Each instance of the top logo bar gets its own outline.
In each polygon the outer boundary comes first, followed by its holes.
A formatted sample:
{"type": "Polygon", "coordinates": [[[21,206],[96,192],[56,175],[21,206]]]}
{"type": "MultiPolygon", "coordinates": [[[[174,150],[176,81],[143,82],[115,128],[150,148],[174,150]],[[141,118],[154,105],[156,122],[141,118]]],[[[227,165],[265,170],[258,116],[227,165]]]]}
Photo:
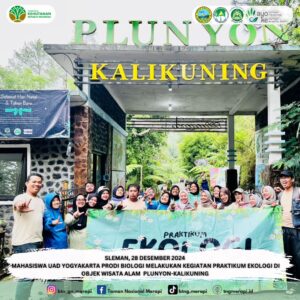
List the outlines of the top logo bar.
{"type": "Polygon", "coordinates": [[[215,7],[201,6],[195,9],[194,17],[197,21],[202,24],[240,24],[238,23],[246,24],[286,24],[292,21],[293,17],[293,11],[290,7],[284,6],[243,6],[239,7],[233,6],[221,6],[215,7]]]}

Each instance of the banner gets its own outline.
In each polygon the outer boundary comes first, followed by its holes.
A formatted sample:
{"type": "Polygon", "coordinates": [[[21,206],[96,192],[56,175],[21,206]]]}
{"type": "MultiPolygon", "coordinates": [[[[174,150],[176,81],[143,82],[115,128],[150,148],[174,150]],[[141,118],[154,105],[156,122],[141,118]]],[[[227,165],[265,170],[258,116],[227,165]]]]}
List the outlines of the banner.
{"type": "MultiPolygon", "coordinates": [[[[89,215],[86,244],[88,249],[100,249],[104,251],[119,250],[123,248],[134,249],[140,249],[139,253],[143,256],[143,250],[168,250],[172,249],[179,250],[177,254],[214,250],[234,249],[249,250],[263,249],[274,253],[283,254],[283,248],[281,228],[281,210],[277,208],[266,209],[216,210],[171,212],[167,211],[132,211],[120,212],[116,211],[110,212],[98,210],[89,210],[89,215]]],[[[151,296],[145,291],[154,288],[162,292],[155,294],[161,296],[170,294],[165,286],[174,286],[179,291],[190,291],[197,290],[207,294],[225,294],[229,291],[240,291],[238,293],[249,293],[266,290],[282,290],[286,288],[286,282],[282,279],[267,280],[263,278],[252,279],[212,280],[188,280],[187,278],[177,279],[172,276],[166,281],[161,279],[138,281],[133,279],[129,281],[115,279],[111,280],[91,281],[85,282],[85,288],[95,292],[100,285],[111,296],[151,296]]],[[[113,264],[118,262],[116,257],[109,270],[114,271],[113,264]]],[[[213,251],[215,258],[223,251],[213,251]]],[[[247,263],[247,258],[245,253],[245,263],[247,263]]],[[[120,260],[125,258],[120,256],[120,260]]]]}
{"type": "Polygon", "coordinates": [[[51,90],[29,91],[24,90],[20,91],[10,90],[2,90],[0,93],[0,137],[3,138],[15,139],[26,138],[70,138],[70,101],[68,91],[62,90],[51,90]]]}

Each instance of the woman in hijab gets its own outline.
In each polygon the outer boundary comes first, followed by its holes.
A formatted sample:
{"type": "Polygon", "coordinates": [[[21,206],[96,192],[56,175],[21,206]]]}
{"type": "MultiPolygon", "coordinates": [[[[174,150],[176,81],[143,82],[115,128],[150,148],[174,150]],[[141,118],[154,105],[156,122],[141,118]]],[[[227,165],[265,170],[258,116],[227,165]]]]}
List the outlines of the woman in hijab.
{"type": "Polygon", "coordinates": [[[249,202],[251,207],[254,208],[260,208],[262,204],[262,197],[257,193],[253,193],[249,195],[249,202]]]}
{"type": "Polygon", "coordinates": [[[276,198],[276,194],[274,189],[270,186],[264,186],[261,191],[263,199],[262,203],[261,208],[272,206],[274,206],[278,205],[278,201],[276,198]]]}
{"type": "Polygon", "coordinates": [[[173,185],[170,191],[170,198],[171,202],[175,202],[173,201],[177,202],[179,199],[179,195],[180,189],[178,185],[173,185]]]}
{"type": "Polygon", "coordinates": [[[108,188],[107,187],[103,187],[100,191],[98,195],[98,201],[96,207],[96,208],[100,209],[104,209],[102,208],[109,203],[110,193],[108,188]]]}
{"type": "Polygon", "coordinates": [[[189,197],[189,201],[193,206],[195,202],[199,202],[200,200],[200,193],[199,195],[200,190],[199,186],[197,182],[194,182],[190,183],[189,197]]]}
{"type": "Polygon", "coordinates": [[[85,244],[86,233],[87,217],[86,213],[87,209],[86,200],[83,194],[78,194],[75,199],[73,203],[73,207],[72,211],[66,214],[65,221],[66,225],[68,225],[69,229],[69,244],[71,249],[86,249],[85,244]]]}
{"type": "Polygon", "coordinates": [[[113,188],[112,198],[111,201],[115,207],[119,205],[120,203],[126,199],[126,194],[125,189],[122,185],[118,185],[113,188]]]}
{"type": "Polygon", "coordinates": [[[212,198],[210,192],[206,190],[202,190],[200,194],[201,198],[200,203],[196,202],[194,204],[196,209],[199,210],[209,208],[214,208],[212,198]]]}

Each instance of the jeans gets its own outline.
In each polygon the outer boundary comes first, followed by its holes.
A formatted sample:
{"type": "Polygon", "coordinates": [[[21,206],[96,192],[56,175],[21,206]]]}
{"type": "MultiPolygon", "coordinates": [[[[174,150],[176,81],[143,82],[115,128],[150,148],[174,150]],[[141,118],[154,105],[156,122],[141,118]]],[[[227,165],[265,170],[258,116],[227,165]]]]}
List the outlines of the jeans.
{"type": "MultiPolygon", "coordinates": [[[[30,298],[32,283],[33,285],[34,280],[28,279],[22,279],[17,282],[16,290],[15,299],[18,300],[22,299],[27,300],[30,298]]],[[[24,253],[37,250],[41,248],[42,248],[42,242],[37,242],[33,243],[30,243],[17,246],[13,246],[13,253],[15,254],[20,253],[24,253]]]]}
{"type": "Polygon", "coordinates": [[[284,250],[286,255],[291,256],[291,264],[293,264],[293,266],[286,271],[290,273],[292,278],[300,280],[300,229],[293,228],[283,227],[283,234],[284,250]]]}

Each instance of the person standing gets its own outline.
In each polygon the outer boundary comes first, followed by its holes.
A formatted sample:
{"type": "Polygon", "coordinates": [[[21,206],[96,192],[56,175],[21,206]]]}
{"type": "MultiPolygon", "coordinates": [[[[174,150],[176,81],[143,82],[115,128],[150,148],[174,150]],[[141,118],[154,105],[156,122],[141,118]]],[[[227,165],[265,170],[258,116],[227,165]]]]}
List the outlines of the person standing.
{"type": "Polygon", "coordinates": [[[278,195],[279,203],[282,207],[283,215],[283,234],[284,250],[286,255],[291,257],[291,264],[293,265],[288,271],[294,279],[300,279],[300,213],[300,188],[294,186],[294,176],[292,172],[287,170],[285,170],[280,173],[280,182],[284,190],[278,195]]]}
{"type": "MultiPolygon", "coordinates": [[[[43,200],[37,196],[43,185],[43,177],[39,174],[33,173],[28,176],[25,184],[26,188],[26,192],[15,197],[13,201],[13,209],[14,221],[12,233],[12,238],[13,254],[39,250],[43,245],[43,218],[45,207],[43,200]]],[[[15,299],[22,299],[27,300],[30,296],[33,280],[23,279],[17,283],[15,299]]]]}

